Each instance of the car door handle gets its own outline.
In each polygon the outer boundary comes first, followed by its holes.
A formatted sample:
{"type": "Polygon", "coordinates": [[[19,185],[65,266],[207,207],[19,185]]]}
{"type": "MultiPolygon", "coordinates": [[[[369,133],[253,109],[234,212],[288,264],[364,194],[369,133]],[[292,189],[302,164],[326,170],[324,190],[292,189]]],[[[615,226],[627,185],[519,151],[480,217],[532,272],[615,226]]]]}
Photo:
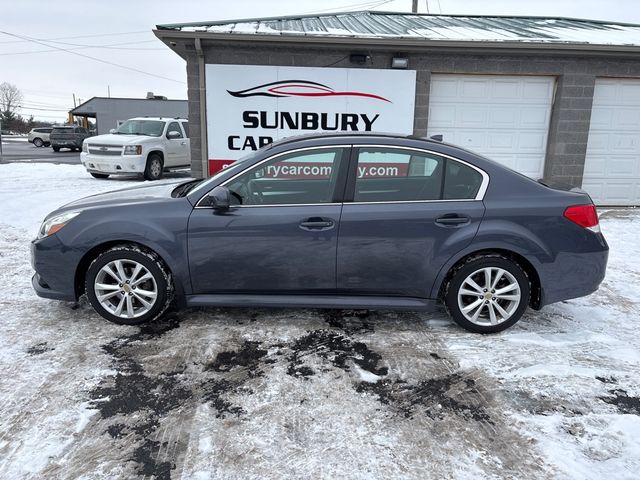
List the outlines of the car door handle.
{"type": "Polygon", "coordinates": [[[466,216],[462,215],[454,214],[446,214],[436,219],[435,223],[442,226],[461,226],[470,223],[470,218],[466,216]]]}
{"type": "Polygon", "coordinates": [[[307,230],[324,230],[328,229],[333,228],[334,222],[332,219],[319,217],[312,217],[303,220],[299,223],[300,228],[307,230]]]}
{"type": "Polygon", "coordinates": [[[186,145],[186,142],[181,142],[181,145],[184,145],[182,146],[186,145]]]}

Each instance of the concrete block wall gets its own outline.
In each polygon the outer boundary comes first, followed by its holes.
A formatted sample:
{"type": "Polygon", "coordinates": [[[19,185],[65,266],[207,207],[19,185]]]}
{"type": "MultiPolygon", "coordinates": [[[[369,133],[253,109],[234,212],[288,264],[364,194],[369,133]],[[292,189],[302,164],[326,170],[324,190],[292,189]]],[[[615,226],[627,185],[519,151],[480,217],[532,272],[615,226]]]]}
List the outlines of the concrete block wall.
{"type": "MultiPolygon", "coordinates": [[[[595,82],[598,77],[640,77],[640,60],[627,57],[593,57],[564,55],[473,53],[462,51],[443,53],[418,51],[405,54],[409,59],[409,68],[416,70],[416,95],[414,125],[414,135],[426,136],[428,123],[430,81],[432,73],[507,75],[531,75],[552,76],[556,78],[556,87],[548,137],[544,176],[574,186],[581,186],[584,167],[595,82]]],[[[389,69],[392,57],[399,53],[392,48],[361,49],[344,46],[314,47],[298,44],[298,46],[231,44],[213,46],[204,44],[205,63],[220,64],[301,66],[316,67],[389,69]],[[353,52],[363,52],[371,55],[371,60],[363,65],[350,63],[349,56],[353,52]]],[[[200,99],[197,57],[194,52],[187,55],[189,112],[193,165],[192,172],[194,176],[205,176],[207,163],[200,146],[201,128],[206,128],[204,119],[200,118],[199,103],[200,99]]]]}

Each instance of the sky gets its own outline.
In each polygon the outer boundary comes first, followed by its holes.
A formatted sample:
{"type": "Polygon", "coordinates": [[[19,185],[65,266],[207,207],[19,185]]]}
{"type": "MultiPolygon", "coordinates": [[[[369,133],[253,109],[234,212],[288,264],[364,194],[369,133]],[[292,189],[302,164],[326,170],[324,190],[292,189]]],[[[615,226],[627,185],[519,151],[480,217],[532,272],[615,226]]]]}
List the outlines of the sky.
{"type": "MultiPolygon", "coordinates": [[[[148,91],[174,99],[187,99],[185,62],[153,35],[152,30],[156,24],[191,22],[371,9],[389,11],[411,11],[411,0],[370,1],[362,0],[240,0],[233,1],[205,0],[115,0],[107,1],[67,0],[56,2],[49,0],[0,0],[0,84],[5,81],[16,85],[24,95],[22,115],[44,121],[65,121],[67,112],[78,102],[101,96],[144,98],[148,91]],[[147,73],[135,72],[111,64],[117,64],[147,73]]],[[[560,16],[640,23],[640,2],[636,0],[428,0],[419,0],[419,13],[560,16]]]]}

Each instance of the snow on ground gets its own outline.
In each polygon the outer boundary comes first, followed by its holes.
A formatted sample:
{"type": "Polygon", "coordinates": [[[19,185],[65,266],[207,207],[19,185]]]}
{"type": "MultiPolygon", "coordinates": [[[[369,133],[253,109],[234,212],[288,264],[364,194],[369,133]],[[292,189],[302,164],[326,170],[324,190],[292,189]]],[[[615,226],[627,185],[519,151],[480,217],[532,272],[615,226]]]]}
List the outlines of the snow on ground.
{"type": "Polygon", "coordinates": [[[80,166],[13,164],[0,166],[0,282],[2,286],[0,346],[0,478],[181,478],[185,479],[252,478],[617,478],[636,478],[640,464],[640,339],[637,292],[640,285],[640,257],[636,253],[640,214],[632,210],[603,211],[600,223],[611,247],[609,270],[600,291],[588,297],[548,306],[540,312],[530,311],[514,328],[493,336],[478,336],[459,329],[443,314],[298,310],[196,309],[173,315],[158,324],[140,328],[115,326],[102,319],[82,300],[78,306],[37,298],[30,287],[29,245],[44,215],[56,207],[81,196],[142,183],[134,179],[94,180],[80,166]]]}

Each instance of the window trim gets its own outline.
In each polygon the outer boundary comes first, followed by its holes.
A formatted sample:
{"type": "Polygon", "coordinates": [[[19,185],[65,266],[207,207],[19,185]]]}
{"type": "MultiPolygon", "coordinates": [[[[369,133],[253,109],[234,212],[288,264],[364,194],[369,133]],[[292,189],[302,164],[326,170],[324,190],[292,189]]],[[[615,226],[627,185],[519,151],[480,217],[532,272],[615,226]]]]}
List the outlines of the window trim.
{"type": "MultiPolygon", "coordinates": [[[[352,161],[347,182],[349,189],[346,195],[352,200],[345,200],[344,203],[353,205],[370,204],[393,204],[416,203],[456,202],[483,201],[490,179],[488,174],[480,168],[465,161],[447,154],[435,151],[414,147],[387,145],[364,144],[362,145],[353,145],[352,161]],[[429,154],[446,158],[449,160],[458,162],[471,168],[481,174],[482,178],[482,182],[475,197],[467,199],[447,199],[425,200],[407,200],[385,201],[353,201],[355,193],[355,189],[357,169],[359,153],[361,148],[373,148],[395,150],[406,150],[429,154]]],[[[445,177],[446,172],[443,172],[443,182],[445,177]]]]}
{"type": "MultiPolygon", "coordinates": [[[[213,189],[217,186],[225,186],[240,176],[260,167],[264,163],[282,156],[310,150],[333,149],[352,149],[353,145],[337,144],[339,145],[327,145],[308,147],[304,147],[279,153],[268,157],[249,167],[243,170],[206,192],[196,203],[195,209],[212,209],[213,207],[201,204],[213,189]]],[[[280,207],[313,206],[319,205],[322,206],[333,206],[340,205],[344,202],[325,202],[321,203],[287,204],[271,204],[249,205],[233,205],[233,208],[251,208],[280,207]]],[[[338,170],[338,178],[334,190],[334,195],[340,188],[340,177],[345,177],[345,173],[344,168],[338,170]]],[[[341,160],[342,165],[348,164],[351,158],[351,150],[341,160]]]]}

